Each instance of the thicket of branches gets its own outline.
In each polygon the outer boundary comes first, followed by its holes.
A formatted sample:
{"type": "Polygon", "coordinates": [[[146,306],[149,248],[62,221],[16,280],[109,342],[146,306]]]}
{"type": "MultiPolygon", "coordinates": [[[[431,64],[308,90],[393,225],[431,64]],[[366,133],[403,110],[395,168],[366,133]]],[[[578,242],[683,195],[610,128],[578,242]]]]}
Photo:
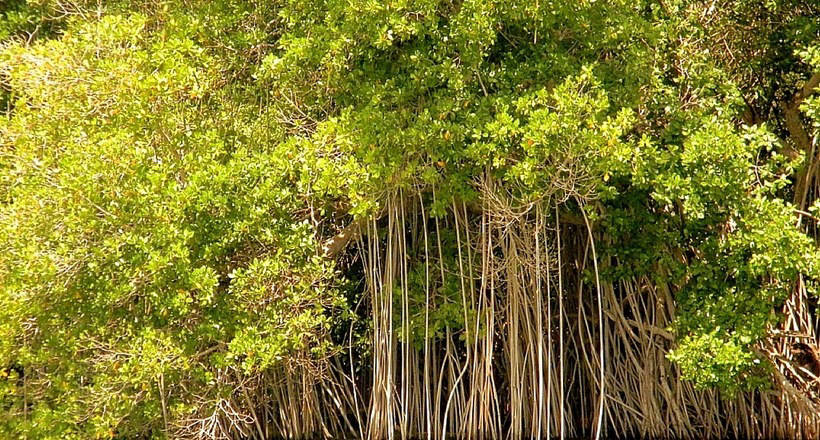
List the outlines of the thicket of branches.
{"type": "Polygon", "coordinates": [[[558,438],[597,437],[706,438],[816,438],[820,433],[817,285],[820,271],[817,235],[820,158],[820,7],[813,0],[614,1],[512,0],[201,0],[134,1],[14,0],[0,5],[0,381],[0,437],[33,439],[144,438],[558,438]]]}

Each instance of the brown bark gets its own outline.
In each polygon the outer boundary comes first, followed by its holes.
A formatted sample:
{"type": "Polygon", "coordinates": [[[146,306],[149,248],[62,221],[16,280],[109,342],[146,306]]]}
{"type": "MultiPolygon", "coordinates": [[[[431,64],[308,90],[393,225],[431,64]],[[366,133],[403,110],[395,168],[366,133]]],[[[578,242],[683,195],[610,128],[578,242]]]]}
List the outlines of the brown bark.
{"type": "Polygon", "coordinates": [[[367,219],[360,219],[354,221],[347,226],[340,232],[326,242],[323,248],[325,257],[329,259],[334,259],[339,256],[352,240],[356,239],[362,235],[363,228],[367,223],[367,219]]]}
{"type": "Polygon", "coordinates": [[[794,203],[801,209],[805,207],[809,185],[812,177],[812,170],[817,162],[816,153],[812,149],[811,137],[805,128],[802,121],[799,108],[802,102],[808,97],[815,92],[820,83],[820,72],[815,72],[789,102],[783,104],[785,124],[793,145],[787,147],[785,153],[790,157],[795,159],[801,151],[807,155],[806,161],[798,173],[794,193],[794,203]]]}

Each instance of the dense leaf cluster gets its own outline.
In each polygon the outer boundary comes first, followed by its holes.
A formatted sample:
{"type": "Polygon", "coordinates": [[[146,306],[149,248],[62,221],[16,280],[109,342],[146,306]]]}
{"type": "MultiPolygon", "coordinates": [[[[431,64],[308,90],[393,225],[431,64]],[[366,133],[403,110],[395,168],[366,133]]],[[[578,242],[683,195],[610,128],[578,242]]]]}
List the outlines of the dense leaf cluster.
{"type": "MultiPolygon", "coordinates": [[[[0,302],[0,434],[11,437],[88,438],[158,434],[179,419],[209,411],[236,383],[275,368],[309,364],[318,369],[342,344],[333,332],[350,327],[359,293],[344,279],[358,276],[326,253],[325,243],[350,223],[378,218],[389,197],[401,191],[430,203],[429,222],[444,217],[455,201],[480,212],[489,180],[502,187],[513,205],[559,206],[569,216],[588,216],[601,246],[604,276],[615,280],[644,275],[673,288],[678,299],[677,347],[670,356],[689,380],[730,390],[761,385],[768,373],[754,347],[778,320],[779,307],[798,282],[810,283],[820,274],[815,243],[800,225],[813,220],[794,213],[793,188],[804,159],[771,100],[791,96],[820,65],[820,19],[811,5],[732,1],[722,14],[708,9],[710,2],[423,0],[294,0],[275,2],[218,1],[105,3],[16,2],[0,15],[0,302]],[[784,11],[799,12],[771,34],[761,33],[743,41],[729,38],[744,26],[762,26],[784,11]],[[727,49],[717,46],[709,14],[730,29],[727,49]],[[749,71],[766,75],[750,84],[749,71]]],[[[468,331],[456,280],[434,273],[432,283],[441,285],[430,331],[425,334],[423,285],[431,277],[420,265],[411,271],[412,327],[398,338],[419,345],[449,329],[468,331]]],[[[820,135],[820,94],[802,101],[799,113],[814,144],[820,135]]],[[[457,258],[447,238],[430,251],[453,273],[457,258]]],[[[410,254],[421,262],[422,248],[410,254]]]]}

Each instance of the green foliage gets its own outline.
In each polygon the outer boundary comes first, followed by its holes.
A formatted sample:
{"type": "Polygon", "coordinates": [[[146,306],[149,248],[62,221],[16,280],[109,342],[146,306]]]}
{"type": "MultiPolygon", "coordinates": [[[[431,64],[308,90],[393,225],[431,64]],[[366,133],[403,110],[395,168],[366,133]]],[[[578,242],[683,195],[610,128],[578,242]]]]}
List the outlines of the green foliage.
{"type": "MultiPolygon", "coordinates": [[[[402,311],[396,308],[393,314],[393,324],[396,329],[399,340],[410,343],[418,349],[423,349],[425,341],[434,341],[442,338],[448,332],[458,332],[461,339],[468,343],[476,339],[476,316],[475,305],[470,303],[464,296],[462,280],[459,276],[459,252],[457,240],[454,231],[445,229],[438,242],[429,244],[425,253],[424,244],[419,244],[417,249],[411,250],[418,258],[418,263],[411,267],[408,273],[407,286],[397,285],[394,291],[394,304],[401,304],[402,295],[406,295],[408,307],[406,324],[402,322],[402,311]]],[[[462,254],[462,268],[467,264],[462,254]]]]}
{"type": "MultiPolygon", "coordinates": [[[[426,0],[294,0],[270,3],[224,0],[184,2],[95,2],[94,14],[78,1],[57,21],[51,21],[59,3],[13,1],[0,15],[0,327],[0,434],[6,437],[53,438],[162,437],[166,418],[176,421],[210,410],[235,384],[217,381],[227,370],[247,378],[295,365],[318,365],[339,350],[332,335],[349,325],[351,295],[336,262],[325,258],[323,244],[347,223],[380,214],[389,195],[403,190],[430,203],[429,220],[445,218],[454,201],[478,204],[491,178],[516,205],[556,205],[592,216],[609,279],[644,276],[673,287],[678,299],[677,346],[670,355],[687,380],[732,391],[765,385],[767,368],[754,349],[778,320],[777,310],[801,275],[810,283],[819,276],[816,246],[798,225],[790,197],[791,177],[801,164],[783,155],[782,129],[759,118],[742,125],[743,113],[779,92],[820,68],[817,19],[800,12],[769,34],[737,47],[768,76],[749,87],[747,72],[703,42],[715,37],[702,2],[426,0]],[[783,56],[783,41],[796,44],[783,56]],[[22,38],[39,27],[38,38],[22,38]]],[[[406,286],[395,285],[393,294],[409,297],[409,328],[393,317],[400,340],[419,346],[452,330],[468,337],[486,329],[470,328],[476,314],[462,296],[454,231],[445,225],[431,260],[416,242],[406,286]],[[432,260],[444,270],[425,270],[432,260]]],[[[746,18],[758,29],[797,5],[737,0],[715,19],[730,26],[746,18]]],[[[820,131],[820,99],[815,94],[799,107],[816,137],[820,131]]]]}
{"type": "MultiPolygon", "coordinates": [[[[810,96],[801,103],[800,109],[805,117],[811,122],[810,129],[812,132],[813,138],[817,139],[820,135],[820,96],[816,95],[810,96]]],[[[797,53],[801,60],[814,72],[820,72],[820,45],[811,45],[797,53]]]]}
{"type": "MultiPolygon", "coordinates": [[[[720,330],[728,349],[749,352],[777,319],[773,311],[783,302],[797,275],[817,276],[817,259],[812,241],[798,229],[792,206],[781,199],[798,164],[780,155],[780,140],[764,126],[744,127],[737,123],[746,105],[737,81],[745,80],[695,38],[712,38],[713,30],[702,25],[704,4],[682,1],[662,6],[611,2],[556,2],[532,3],[472,1],[455,6],[446,2],[293,2],[282,9],[289,27],[277,50],[263,61],[261,73],[277,95],[298,95],[301,109],[319,117],[328,112],[335,133],[345,133],[339,147],[351,153],[368,172],[367,193],[378,195],[397,187],[431,188],[438,196],[432,214],[443,215],[450,199],[473,200],[483,189],[475,182],[488,169],[503,183],[517,202],[601,200],[602,232],[611,236],[615,244],[604,250],[621,261],[613,276],[647,275],[678,287],[681,315],[675,329],[681,335],[701,335],[720,330]]],[[[711,363],[713,347],[684,338],[674,354],[685,374],[703,385],[756,382],[743,370],[753,368],[749,357],[736,357],[737,365],[714,364],[723,380],[702,382],[687,369],[699,362],[711,363]]],[[[773,4],[768,11],[739,0],[722,19],[752,18],[761,27],[789,5],[773,4]]],[[[820,29],[810,20],[789,22],[786,33],[793,41],[804,41],[820,29]]],[[[771,62],[769,52],[750,56],[771,62]]]]}
{"type": "Polygon", "coordinates": [[[680,348],[671,354],[669,358],[678,363],[682,371],[684,379],[693,381],[699,389],[714,387],[732,394],[742,390],[747,390],[767,385],[765,364],[762,363],[760,357],[749,352],[745,347],[749,341],[737,342],[734,337],[724,338],[719,335],[719,328],[711,332],[700,334],[696,336],[687,336],[682,339],[680,348]]]}
{"type": "Polygon", "coordinates": [[[304,210],[316,196],[326,201],[329,192],[317,186],[316,177],[342,182],[346,172],[318,153],[283,142],[272,115],[259,115],[255,95],[225,81],[218,55],[206,50],[199,28],[171,23],[195,20],[179,12],[161,30],[145,15],[105,15],[98,21],[72,23],[60,38],[34,45],[12,44],[0,53],[15,108],[0,124],[2,143],[0,234],[0,302],[3,316],[1,364],[25,370],[27,387],[40,397],[25,409],[18,378],[10,376],[4,383],[2,433],[14,437],[26,434],[35,438],[102,438],[111,431],[127,437],[161,432],[162,409],[156,393],[160,382],[178,384],[166,402],[174,419],[201,410],[197,395],[210,405],[221,391],[213,386],[213,375],[220,369],[235,367],[250,375],[303,358],[306,363],[325,358],[334,350],[327,338],[330,316],[346,307],[336,291],[333,264],[320,258],[315,225],[304,210]]]}
{"type": "Polygon", "coordinates": [[[5,41],[13,37],[33,37],[35,32],[41,32],[41,26],[45,24],[43,19],[47,12],[47,8],[39,2],[35,2],[24,0],[6,0],[2,5],[2,10],[0,10],[0,41],[5,41]]]}

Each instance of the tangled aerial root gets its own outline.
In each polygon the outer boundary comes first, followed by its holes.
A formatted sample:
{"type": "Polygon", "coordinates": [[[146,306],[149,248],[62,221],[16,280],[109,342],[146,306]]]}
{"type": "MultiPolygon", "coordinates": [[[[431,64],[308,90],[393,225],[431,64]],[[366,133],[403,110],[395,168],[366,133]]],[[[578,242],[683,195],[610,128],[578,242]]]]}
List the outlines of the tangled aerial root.
{"type": "Polygon", "coordinates": [[[446,215],[432,218],[422,197],[393,193],[382,216],[356,226],[362,233],[346,241],[357,240],[366,283],[366,300],[372,320],[372,355],[366,375],[342,366],[341,357],[353,364],[353,352],[340,353],[321,373],[307,368],[290,368],[246,386],[232,405],[225,401],[222,420],[204,419],[192,425],[200,438],[218,438],[217,432],[236,438],[444,438],[660,438],[690,439],[755,438],[817,438],[820,434],[817,371],[799,365],[809,347],[817,347],[816,324],[804,287],[798,288],[784,307],[786,320],[759,349],[776,365],[774,389],[727,396],[713,390],[700,390],[680,379],[679,371],[665,356],[675,340],[668,330],[676,315],[672,289],[643,277],[615,282],[600,279],[599,270],[619,264],[617,260],[597,258],[594,242],[607,239],[596,234],[587,219],[562,215],[562,201],[544,201],[516,207],[496,188],[487,189],[480,211],[453,200],[446,215]],[[463,328],[432,329],[430,311],[442,301],[439,292],[447,278],[458,280],[463,328]],[[409,286],[412,254],[424,264],[423,347],[405,341],[411,330],[414,306],[409,286]],[[455,231],[455,265],[445,265],[443,230],[455,231]],[[243,413],[232,408],[255,408],[243,413]]]}

